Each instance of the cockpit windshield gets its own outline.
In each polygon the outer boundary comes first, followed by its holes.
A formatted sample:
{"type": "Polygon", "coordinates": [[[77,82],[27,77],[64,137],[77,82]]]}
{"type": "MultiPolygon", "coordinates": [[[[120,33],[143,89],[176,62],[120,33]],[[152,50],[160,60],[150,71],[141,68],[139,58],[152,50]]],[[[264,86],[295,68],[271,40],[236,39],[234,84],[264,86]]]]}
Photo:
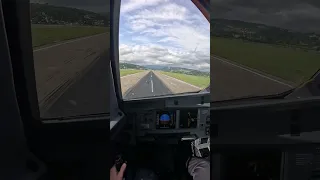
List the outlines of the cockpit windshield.
{"type": "Polygon", "coordinates": [[[320,21],[320,11],[319,7],[310,1],[297,2],[287,3],[283,1],[272,0],[266,1],[252,1],[232,0],[230,1],[211,1],[211,9],[214,15],[211,18],[211,46],[213,47],[211,53],[211,72],[213,84],[211,97],[213,101],[222,101],[241,98],[271,95],[278,94],[296,88],[305,83],[315,74],[320,67],[320,27],[318,23],[314,23],[320,21]]]}
{"type": "Polygon", "coordinates": [[[121,3],[119,33],[119,53],[121,84],[123,99],[131,99],[157,97],[158,96],[200,92],[204,90],[209,90],[210,78],[210,24],[197,7],[191,1],[179,0],[153,0],[149,1],[129,0],[123,0],[121,3]]]}

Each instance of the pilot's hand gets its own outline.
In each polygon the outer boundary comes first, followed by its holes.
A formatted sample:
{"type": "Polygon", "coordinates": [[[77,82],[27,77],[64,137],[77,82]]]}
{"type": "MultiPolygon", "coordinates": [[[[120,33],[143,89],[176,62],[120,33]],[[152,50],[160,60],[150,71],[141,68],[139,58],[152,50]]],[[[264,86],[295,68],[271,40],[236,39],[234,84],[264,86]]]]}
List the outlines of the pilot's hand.
{"type": "Polygon", "coordinates": [[[113,166],[110,170],[110,180],[123,180],[123,175],[127,165],[124,163],[123,163],[121,167],[119,172],[117,172],[117,170],[115,166],[113,166]]]}

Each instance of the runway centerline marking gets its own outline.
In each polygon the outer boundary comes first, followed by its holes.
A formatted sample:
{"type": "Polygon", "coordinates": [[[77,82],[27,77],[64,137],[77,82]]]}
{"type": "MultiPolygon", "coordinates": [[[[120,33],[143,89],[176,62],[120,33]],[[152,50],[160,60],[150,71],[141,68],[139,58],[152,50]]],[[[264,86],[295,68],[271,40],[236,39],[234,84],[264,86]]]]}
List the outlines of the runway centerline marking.
{"type": "Polygon", "coordinates": [[[151,91],[154,92],[153,84],[152,73],[151,75],[151,79],[150,77],[151,83],[151,91]]]}

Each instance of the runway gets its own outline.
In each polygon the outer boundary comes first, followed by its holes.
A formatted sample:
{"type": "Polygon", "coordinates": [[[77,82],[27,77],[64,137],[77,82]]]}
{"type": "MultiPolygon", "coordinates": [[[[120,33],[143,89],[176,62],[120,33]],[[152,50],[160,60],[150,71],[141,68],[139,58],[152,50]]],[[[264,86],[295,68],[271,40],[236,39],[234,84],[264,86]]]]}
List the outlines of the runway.
{"type": "MultiPolygon", "coordinates": [[[[72,116],[88,114],[105,113],[109,111],[109,82],[107,81],[109,68],[108,60],[109,56],[107,51],[105,51],[100,54],[96,54],[99,58],[92,63],[86,72],[80,76],[76,76],[76,81],[65,89],[62,94],[56,97],[48,109],[42,113],[42,117],[53,117],[72,116]]],[[[294,86],[275,77],[260,72],[219,57],[211,57],[211,97],[212,101],[220,101],[253,96],[259,96],[275,94],[288,90],[294,87],[294,86]]],[[[123,99],[129,99],[150,98],[158,96],[169,95],[174,94],[163,82],[164,79],[160,80],[154,72],[152,70],[140,80],[123,95],[123,99]]],[[[50,48],[50,52],[59,48],[63,49],[62,46],[69,46],[69,44],[58,46],[54,46],[54,48],[50,48]]],[[[85,39],[72,43],[78,46],[89,39],[85,39]]],[[[66,65],[60,66],[65,68],[66,65]]],[[[39,55],[39,51],[35,53],[39,55]]],[[[38,66],[38,72],[40,70],[38,66]]]]}
{"type": "Polygon", "coordinates": [[[259,96],[270,95],[280,93],[288,90],[293,88],[294,86],[282,80],[267,74],[249,68],[218,57],[211,57],[211,97],[212,101],[219,101],[254,96],[259,96]]]}
{"type": "Polygon", "coordinates": [[[109,56],[108,52],[103,53],[95,64],[84,74],[76,80],[76,82],[69,87],[52,105],[49,109],[45,112],[44,117],[63,117],[72,116],[93,114],[100,113],[109,113],[109,109],[110,104],[109,99],[110,93],[108,77],[109,79],[109,62],[108,60],[109,56]]]}
{"type": "Polygon", "coordinates": [[[140,81],[124,94],[124,99],[133,99],[140,98],[157,96],[168,95],[173,94],[151,70],[147,75],[143,77],[140,81]]]}
{"type": "MultiPolygon", "coordinates": [[[[45,117],[54,117],[82,115],[88,114],[109,112],[109,88],[107,79],[108,65],[106,59],[109,55],[105,52],[89,70],[60,96],[45,114],[45,117]]],[[[250,96],[256,96],[276,94],[293,88],[290,84],[283,83],[277,79],[271,79],[274,77],[269,77],[264,74],[259,74],[259,73],[246,68],[231,64],[220,59],[214,58],[211,65],[211,99],[214,101],[219,101],[250,96]]],[[[173,94],[165,84],[151,71],[146,75],[124,94],[123,98],[127,100],[133,99],[146,98],[173,94]]]]}

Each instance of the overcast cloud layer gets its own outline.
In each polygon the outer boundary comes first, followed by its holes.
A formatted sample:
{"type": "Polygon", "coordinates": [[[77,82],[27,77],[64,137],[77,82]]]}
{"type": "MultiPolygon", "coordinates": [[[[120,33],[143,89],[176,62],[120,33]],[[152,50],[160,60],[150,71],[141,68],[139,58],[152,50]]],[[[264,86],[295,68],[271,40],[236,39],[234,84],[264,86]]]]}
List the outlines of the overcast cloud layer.
{"type": "Polygon", "coordinates": [[[122,0],[121,9],[119,42],[120,40],[120,62],[124,62],[142,65],[164,65],[180,67],[205,71],[209,71],[210,67],[210,25],[206,19],[191,1],[181,0],[122,0]]]}
{"type": "Polygon", "coordinates": [[[320,33],[320,0],[211,0],[211,7],[212,9],[211,18],[220,18],[238,20],[259,23],[276,26],[297,31],[310,32],[315,32],[320,33]]]}

